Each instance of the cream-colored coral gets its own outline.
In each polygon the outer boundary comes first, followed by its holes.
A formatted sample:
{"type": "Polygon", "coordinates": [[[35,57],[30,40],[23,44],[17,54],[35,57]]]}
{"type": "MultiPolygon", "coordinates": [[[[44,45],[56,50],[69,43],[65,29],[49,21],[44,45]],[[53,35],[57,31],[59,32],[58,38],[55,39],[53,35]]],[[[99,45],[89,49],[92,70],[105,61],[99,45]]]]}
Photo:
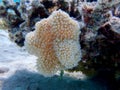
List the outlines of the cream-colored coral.
{"type": "Polygon", "coordinates": [[[8,29],[8,25],[9,26],[5,19],[1,18],[0,19],[0,29],[8,29]]]}
{"type": "Polygon", "coordinates": [[[59,10],[58,11],[54,11],[47,19],[44,19],[36,23],[35,27],[35,31],[28,33],[26,37],[25,44],[26,47],[29,53],[36,55],[38,57],[37,64],[39,72],[45,76],[51,76],[53,75],[59,70],[72,68],[78,64],[78,63],[81,59],[81,51],[79,41],[80,28],[78,22],[71,18],[70,18],[68,14],[63,11],[59,10]]]}

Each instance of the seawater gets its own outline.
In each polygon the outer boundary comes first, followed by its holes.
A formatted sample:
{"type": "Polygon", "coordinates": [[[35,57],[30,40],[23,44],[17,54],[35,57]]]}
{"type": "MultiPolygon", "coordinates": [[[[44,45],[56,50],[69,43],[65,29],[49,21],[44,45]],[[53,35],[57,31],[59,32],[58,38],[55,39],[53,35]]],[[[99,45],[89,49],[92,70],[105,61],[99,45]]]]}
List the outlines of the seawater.
{"type": "MultiPolygon", "coordinates": [[[[20,0],[12,0],[15,2],[20,2],[20,0]]],[[[1,0],[0,0],[1,3],[3,1],[1,0]]]]}
{"type": "Polygon", "coordinates": [[[12,0],[15,2],[20,2],[20,0],[12,0]]]}

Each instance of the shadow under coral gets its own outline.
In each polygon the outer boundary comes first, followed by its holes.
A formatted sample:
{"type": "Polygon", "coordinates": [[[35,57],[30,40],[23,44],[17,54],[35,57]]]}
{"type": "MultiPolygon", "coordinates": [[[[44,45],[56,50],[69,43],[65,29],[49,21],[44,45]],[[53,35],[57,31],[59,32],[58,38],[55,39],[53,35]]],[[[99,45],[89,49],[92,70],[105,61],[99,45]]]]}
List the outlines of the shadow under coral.
{"type": "Polygon", "coordinates": [[[14,75],[10,77],[6,80],[5,81],[3,84],[2,90],[106,90],[106,87],[98,84],[99,83],[92,82],[94,81],[84,80],[76,79],[68,76],[64,76],[61,80],[60,77],[56,75],[57,76],[51,77],[44,77],[37,73],[28,71],[26,70],[19,70],[21,71],[17,71],[14,75]]]}

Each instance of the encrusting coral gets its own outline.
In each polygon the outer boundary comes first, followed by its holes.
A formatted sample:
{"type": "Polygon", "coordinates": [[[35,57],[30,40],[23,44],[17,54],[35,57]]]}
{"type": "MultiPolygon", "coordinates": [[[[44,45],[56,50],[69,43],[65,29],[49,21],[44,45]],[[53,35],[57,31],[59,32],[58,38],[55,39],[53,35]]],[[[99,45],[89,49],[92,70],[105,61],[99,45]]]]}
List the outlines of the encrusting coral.
{"type": "Polygon", "coordinates": [[[69,69],[75,67],[81,59],[81,51],[79,41],[80,27],[78,22],[71,18],[70,18],[68,14],[61,10],[57,10],[59,11],[54,11],[49,17],[40,21],[36,23],[35,27],[35,31],[31,32],[26,35],[25,41],[25,45],[29,53],[33,54],[38,57],[37,63],[38,69],[41,74],[45,76],[51,76],[55,74],[58,70],[69,69]]]}
{"type": "Polygon", "coordinates": [[[0,18],[0,29],[7,29],[9,26],[4,18],[0,18]]]}

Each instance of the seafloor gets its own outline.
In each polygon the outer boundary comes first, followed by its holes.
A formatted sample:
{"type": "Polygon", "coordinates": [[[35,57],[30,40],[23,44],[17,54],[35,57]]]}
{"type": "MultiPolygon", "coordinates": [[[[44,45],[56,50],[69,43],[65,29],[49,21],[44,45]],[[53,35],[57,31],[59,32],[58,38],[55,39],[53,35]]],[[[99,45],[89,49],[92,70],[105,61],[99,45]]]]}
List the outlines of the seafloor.
{"type": "Polygon", "coordinates": [[[75,72],[71,73],[65,72],[65,76],[64,74],[63,78],[60,78],[59,74],[57,74],[53,77],[52,78],[46,77],[41,76],[37,71],[35,66],[36,64],[36,57],[28,54],[24,49],[24,47],[22,48],[19,47],[9,40],[8,34],[7,31],[3,30],[0,30],[0,90],[106,90],[107,88],[104,83],[103,85],[97,82],[90,80],[86,80],[86,79],[85,75],[80,72],[75,72]]]}

